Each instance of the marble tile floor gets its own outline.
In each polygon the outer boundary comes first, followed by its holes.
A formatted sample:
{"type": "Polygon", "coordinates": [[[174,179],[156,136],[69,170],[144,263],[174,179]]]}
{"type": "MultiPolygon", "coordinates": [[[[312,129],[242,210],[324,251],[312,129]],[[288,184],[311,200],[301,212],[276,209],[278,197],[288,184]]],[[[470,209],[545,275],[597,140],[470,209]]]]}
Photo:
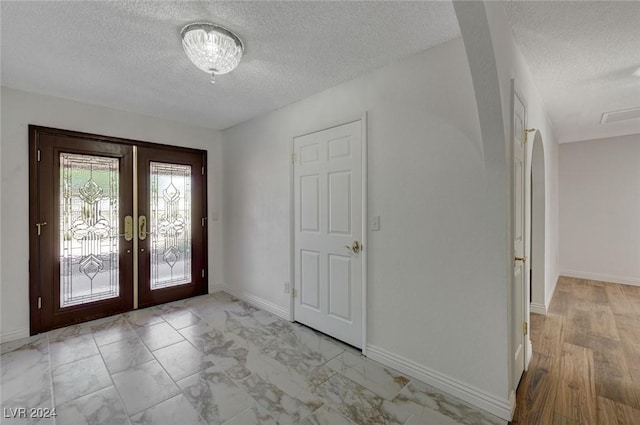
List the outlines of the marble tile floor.
{"type": "Polygon", "coordinates": [[[2,408],[1,424],[118,425],[251,425],[256,424],[285,425],[462,424],[505,424],[502,420],[366,358],[353,348],[300,325],[283,320],[223,293],[216,293],[67,327],[25,339],[2,344],[0,362],[0,396],[2,408]],[[46,417],[54,406],[56,417],[46,417]]]}

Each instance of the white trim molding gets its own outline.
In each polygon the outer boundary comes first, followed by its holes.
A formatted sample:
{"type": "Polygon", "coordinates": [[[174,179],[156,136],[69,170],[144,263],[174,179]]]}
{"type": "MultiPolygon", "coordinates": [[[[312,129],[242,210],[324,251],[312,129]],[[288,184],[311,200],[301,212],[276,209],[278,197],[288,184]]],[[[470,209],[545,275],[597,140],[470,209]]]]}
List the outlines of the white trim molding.
{"type": "Polygon", "coordinates": [[[619,276],[610,275],[586,272],[578,271],[567,270],[565,271],[561,271],[560,276],[582,279],[599,281],[613,283],[637,286],[640,286],[640,278],[625,277],[619,276]]]}
{"type": "Polygon", "coordinates": [[[285,320],[290,321],[290,314],[288,310],[270,301],[241,290],[236,290],[227,285],[222,285],[222,291],[227,293],[258,308],[259,308],[277,316],[285,320]]]}
{"type": "MultiPolygon", "coordinates": [[[[513,417],[515,412],[517,400],[516,402],[516,392],[513,390],[512,390],[509,397],[510,412],[510,418],[514,418],[513,417]]],[[[508,419],[510,424],[510,420],[512,419],[508,419]]]]}
{"type": "Polygon", "coordinates": [[[6,332],[0,333],[0,343],[4,343],[24,338],[29,337],[30,333],[28,328],[22,328],[6,332]]]}
{"type": "Polygon", "coordinates": [[[527,351],[527,355],[525,363],[525,370],[526,372],[529,368],[533,353],[533,349],[532,342],[530,338],[530,332],[527,339],[527,347],[528,347],[527,351]]]}
{"type": "Polygon", "coordinates": [[[545,315],[547,315],[547,306],[544,304],[534,302],[530,302],[530,312],[545,315]]]}
{"type": "Polygon", "coordinates": [[[361,252],[362,258],[362,333],[362,340],[361,347],[363,355],[367,356],[367,307],[368,303],[367,299],[368,287],[368,250],[369,246],[368,241],[369,220],[368,205],[368,129],[367,113],[366,110],[361,117],[361,143],[362,148],[361,153],[361,170],[362,174],[361,178],[362,184],[362,230],[361,235],[363,248],[361,252]]]}
{"type": "Polygon", "coordinates": [[[369,344],[367,347],[367,357],[389,367],[393,368],[425,383],[456,397],[503,419],[510,420],[515,408],[515,395],[508,400],[485,392],[470,385],[431,369],[425,366],[379,347],[369,344]]]}

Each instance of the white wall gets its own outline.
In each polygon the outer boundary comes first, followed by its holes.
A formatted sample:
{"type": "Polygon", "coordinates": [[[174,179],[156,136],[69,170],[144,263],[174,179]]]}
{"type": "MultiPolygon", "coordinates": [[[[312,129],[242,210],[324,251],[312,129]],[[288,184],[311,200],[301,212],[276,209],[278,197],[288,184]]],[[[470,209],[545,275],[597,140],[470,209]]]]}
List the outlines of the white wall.
{"type": "Polygon", "coordinates": [[[640,285],[640,134],[627,136],[570,143],[560,145],[560,258],[562,275],[636,285],[640,285]]]}
{"type": "MultiPolygon", "coordinates": [[[[2,245],[1,241],[3,234],[2,227],[2,210],[1,206],[2,196],[2,183],[3,179],[2,168],[2,159],[3,157],[2,152],[1,133],[3,126],[1,119],[2,115],[2,109],[1,92],[0,94],[0,342],[4,341],[3,337],[4,333],[2,329],[3,300],[1,287],[2,289],[2,245]]],[[[16,334],[15,338],[20,338],[16,334]]]]}
{"type": "MultiPolygon", "coordinates": [[[[539,95],[528,67],[513,37],[502,3],[487,1],[485,4],[493,41],[500,82],[503,110],[503,118],[505,123],[511,123],[511,80],[514,80],[516,90],[521,96],[526,105],[528,118],[527,127],[536,129],[540,131],[544,148],[546,189],[545,198],[545,254],[545,288],[544,292],[545,304],[548,307],[556,285],[559,274],[559,203],[558,180],[558,144],[544,104],[539,95]]],[[[526,188],[530,188],[531,163],[533,143],[527,143],[527,177],[526,188]]],[[[530,193],[526,193],[525,199],[530,199],[530,193]]],[[[529,213],[525,222],[530,223],[529,213]]],[[[526,234],[528,242],[531,236],[526,234]]],[[[525,254],[530,257],[530,251],[525,254]]]]}
{"type": "MultiPolygon", "coordinates": [[[[28,284],[28,193],[28,125],[32,124],[104,135],[203,149],[208,151],[208,207],[209,215],[216,211],[221,212],[222,182],[221,136],[219,132],[146,116],[45,96],[33,94],[2,87],[0,97],[2,111],[1,122],[1,221],[1,250],[0,302],[2,306],[0,330],[0,339],[4,341],[28,335],[29,323],[28,284]]],[[[222,242],[221,223],[209,220],[209,253],[210,287],[223,281],[221,255],[222,242]]]]}
{"type": "Polygon", "coordinates": [[[381,216],[381,231],[368,233],[368,353],[412,363],[414,370],[459,383],[463,392],[485,394],[491,403],[507,399],[506,298],[498,294],[506,294],[504,248],[504,223],[494,223],[495,201],[496,186],[492,171],[485,169],[473,89],[462,40],[456,40],[345,83],[294,104],[224,131],[225,278],[231,292],[247,295],[286,313],[289,309],[289,296],[283,293],[283,282],[290,280],[290,155],[293,137],[359,118],[364,112],[368,113],[369,216],[381,216]]]}

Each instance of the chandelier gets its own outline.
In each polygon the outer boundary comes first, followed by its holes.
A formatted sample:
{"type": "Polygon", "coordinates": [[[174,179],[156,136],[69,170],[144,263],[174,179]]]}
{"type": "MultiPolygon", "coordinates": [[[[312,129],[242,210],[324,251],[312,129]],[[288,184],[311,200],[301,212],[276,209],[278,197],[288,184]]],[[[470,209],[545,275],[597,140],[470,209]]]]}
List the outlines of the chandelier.
{"type": "Polygon", "coordinates": [[[194,65],[203,71],[211,74],[211,82],[215,84],[215,79],[216,75],[226,74],[236,68],[240,61],[244,50],[243,44],[240,38],[235,34],[229,30],[214,24],[205,22],[197,22],[186,25],[181,31],[182,43],[185,52],[194,65]]]}

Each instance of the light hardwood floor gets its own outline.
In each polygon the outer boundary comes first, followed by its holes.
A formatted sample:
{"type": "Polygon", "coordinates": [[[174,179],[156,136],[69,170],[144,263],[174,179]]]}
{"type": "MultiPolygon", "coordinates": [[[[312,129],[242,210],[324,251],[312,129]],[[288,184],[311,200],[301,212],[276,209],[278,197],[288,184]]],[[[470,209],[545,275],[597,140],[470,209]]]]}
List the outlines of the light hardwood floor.
{"type": "Polygon", "coordinates": [[[512,424],[516,425],[635,425],[640,424],[640,287],[561,277],[555,293],[547,316],[531,314],[531,336],[533,347],[533,356],[529,369],[523,377],[517,392],[517,407],[512,424]]]}

